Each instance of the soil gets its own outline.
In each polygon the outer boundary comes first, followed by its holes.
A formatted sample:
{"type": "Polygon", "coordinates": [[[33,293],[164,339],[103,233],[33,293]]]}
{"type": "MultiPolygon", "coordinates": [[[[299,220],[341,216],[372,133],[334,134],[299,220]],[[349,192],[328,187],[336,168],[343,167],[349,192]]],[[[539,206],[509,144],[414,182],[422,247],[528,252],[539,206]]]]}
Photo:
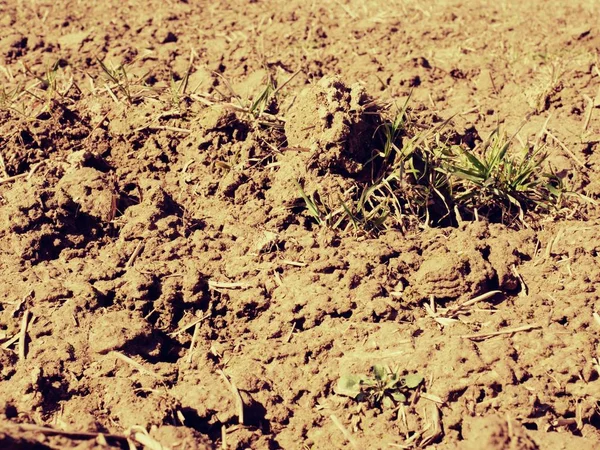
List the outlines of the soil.
{"type": "Polygon", "coordinates": [[[600,4],[593,0],[412,1],[184,0],[0,1],[0,407],[0,447],[10,449],[131,448],[209,449],[366,449],[411,448],[462,449],[599,449],[600,445],[600,215],[593,204],[600,195],[600,4]],[[402,106],[410,95],[410,113],[424,126],[446,121],[458,144],[472,148],[499,125],[526,141],[546,130],[550,167],[589,203],[585,208],[542,217],[520,227],[481,219],[438,229],[417,224],[374,234],[344,233],[316,223],[304,206],[297,181],[309,196],[318,190],[324,203],[351,188],[370,159],[382,105],[402,106]],[[375,363],[425,377],[406,404],[380,409],[336,393],[337,380],[344,374],[368,374],[375,363]],[[278,86],[277,101],[256,102],[270,78],[278,86]],[[461,303],[493,291],[501,291],[468,308],[458,309],[461,303]]]}

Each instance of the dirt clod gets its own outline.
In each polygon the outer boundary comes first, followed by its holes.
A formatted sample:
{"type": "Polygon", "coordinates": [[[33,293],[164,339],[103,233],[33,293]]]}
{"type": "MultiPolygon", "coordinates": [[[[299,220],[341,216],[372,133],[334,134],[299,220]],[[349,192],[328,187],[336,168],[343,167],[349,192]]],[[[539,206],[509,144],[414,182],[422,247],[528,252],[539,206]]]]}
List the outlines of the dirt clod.
{"type": "Polygon", "coordinates": [[[115,311],[100,315],[91,326],[89,338],[90,348],[93,352],[103,354],[113,350],[118,350],[128,347],[128,351],[142,353],[150,356],[154,348],[147,349],[148,346],[154,347],[156,343],[152,340],[152,331],[150,326],[134,314],[129,311],[115,311]]]}
{"type": "Polygon", "coordinates": [[[289,146],[309,149],[317,167],[337,173],[357,175],[370,156],[370,144],[377,125],[377,118],[366,114],[376,112],[364,86],[358,83],[348,87],[337,77],[324,77],[316,84],[304,89],[295,100],[293,105],[286,114],[285,132],[289,146]]]}

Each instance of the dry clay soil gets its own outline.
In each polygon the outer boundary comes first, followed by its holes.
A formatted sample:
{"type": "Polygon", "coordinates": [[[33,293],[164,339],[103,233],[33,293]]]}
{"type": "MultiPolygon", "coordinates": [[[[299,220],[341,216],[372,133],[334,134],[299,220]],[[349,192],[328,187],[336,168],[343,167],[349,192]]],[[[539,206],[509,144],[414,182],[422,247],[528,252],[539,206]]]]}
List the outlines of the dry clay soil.
{"type": "Polygon", "coordinates": [[[599,197],[600,153],[600,3],[594,0],[477,1],[123,0],[89,1],[1,0],[0,5],[0,413],[0,447],[12,449],[127,448],[126,436],[141,449],[143,438],[171,449],[251,448],[256,449],[418,448],[457,449],[600,449],[600,302],[597,287],[600,277],[600,216],[591,201],[599,197]],[[544,129],[552,166],[571,188],[591,199],[581,210],[543,217],[523,226],[476,221],[445,228],[409,227],[368,236],[318,226],[304,207],[295,179],[304,180],[306,191],[347,186],[359,164],[343,144],[354,138],[343,125],[354,119],[350,111],[365,93],[381,102],[402,105],[412,90],[410,108],[427,125],[452,117],[448,127],[460,144],[473,146],[500,124],[526,141],[544,129]],[[335,393],[342,374],[367,374],[375,363],[425,377],[407,403],[381,409],[335,393]],[[501,292],[439,324],[424,308],[432,302],[439,312],[496,289],[501,292]],[[258,120],[246,112],[270,75],[282,87],[258,120]],[[122,62],[130,83],[110,81],[99,60],[110,70],[122,62]]]}

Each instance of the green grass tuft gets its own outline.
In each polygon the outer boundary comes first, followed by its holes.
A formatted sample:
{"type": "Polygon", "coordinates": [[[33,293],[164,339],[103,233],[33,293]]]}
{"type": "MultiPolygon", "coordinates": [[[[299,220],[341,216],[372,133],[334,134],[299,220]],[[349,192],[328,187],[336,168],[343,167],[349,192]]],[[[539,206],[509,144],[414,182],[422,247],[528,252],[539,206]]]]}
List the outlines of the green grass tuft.
{"type": "Polygon", "coordinates": [[[568,192],[561,179],[545,167],[547,152],[543,146],[517,145],[515,135],[508,137],[497,128],[488,139],[474,149],[452,144],[443,136],[450,119],[434,127],[424,128],[410,119],[406,104],[395,116],[378,127],[375,137],[379,143],[367,165],[368,176],[357,182],[354,190],[339,198],[339,209],[331,208],[325,213],[304,192],[302,196],[312,216],[318,219],[317,224],[357,232],[375,232],[390,228],[405,230],[419,226],[439,226],[456,225],[465,220],[477,220],[483,216],[492,221],[526,226],[526,213],[550,213],[557,209],[568,192]],[[337,215],[341,216],[335,220],[323,220],[337,215]]]}

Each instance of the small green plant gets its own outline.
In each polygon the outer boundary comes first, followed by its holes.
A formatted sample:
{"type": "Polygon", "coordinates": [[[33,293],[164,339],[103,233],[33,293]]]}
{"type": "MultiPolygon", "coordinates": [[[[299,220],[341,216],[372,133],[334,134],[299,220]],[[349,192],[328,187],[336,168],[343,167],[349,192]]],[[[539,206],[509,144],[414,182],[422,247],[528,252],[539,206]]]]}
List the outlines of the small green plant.
{"type": "Polygon", "coordinates": [[[485,142],[473,149],[450,143],[443,133],[451,118],[431,128],[423,128],[410,119],[406,105],[390,120],[377,127],[375,139],[379,142],[366,166],[365,172],[352,190],[339,197],[339,205],[324,212],[320,210],[317,202],[302,195],[309,211],[320,225],[331,226],[346,231],[351,228],[356,232],[375,232],[390,228],[399,228],[404,231],[419,226],[457,225],[466,218],[470,220],[485,217],[492,221],[525,225],[525,212],[544,213],[559,209],[562,201],[569,193],[560,177],[545,166],[546,154],[543,145],[516,145],[516,133],[510,138],[496,129],[485,142]],[[322,220],[335,216],[336,220],[322,220]]]}
{"type": "Polygon", "coordinates": [[[171,75],[169,87],[171,106],[174,108],[179,109],[181,104],[182,99],[185,97],[187,88],[188,87],[190,71],[188,70],[182,80],[176,81],[174,77],[171,75]]]}
{"type": "Polygon", "coordinates": [[[194,65],[194,58],[195,54],[192,50],[188,67],[182,79],[177,81],[173,73],[171,73],[169,88],[170,95],[171,101],[171,106],[176,109],[179,110],[181,106],[181,102],[187,97],[187,92],[189,85],[190,80],[190,76],[192,73],[194,65]]]}
{"type": "Polygon", "coordinates": [[[356,232],[361,230],[370,231],[382,229],[391,211],[396,211],[401,209],[398,198],[394,195],[396,194],[389,189],[388,179],[382,179],[377,183],[364,186],[358,199],[351,201],[344,201],[339,197],[339,201],[343,208],[343,211],[356,232]]]}
{"type": "Polygon", "coordinates": [[[57,76],[58,70],[60,66],[60,61],[56,61],[52,66],[50,66],[43,77],[35,74],[31,70],[28,66],[24,64],[24,66],[26,73],[36,79],[39,83],[40,88],[49,92],[53,93],[58,91],[57,76]]]}
{"type": "Polygon", "coordinates": [[[388,165],[393,162],[389,160],[395,155],[403,155],[403,152],[399,145],[402,133],[405,132],[408,118],[407,113],[408,104],[410,100],[410,94],[402,108],[395,116],[393,119],[385,122],[376,129],[376,134],[379,134],[383,142],[381,150],[376,151],[370,162],[376,159],[377,156],[383,158],[383,161],[379,163],[380,168],[385,169],[388,165]]]}
{"type": "Polygon", "coordinates": [[[272,77],[269,72],[266,84],[260,92],[252,101],[248,109],[250,114],[256,119],[260,118],[267,111],[271,104],[274,99],[274,94],[277,90],[274,82],[272,77]]]}
{"type": "Polygon", "coordinates": [[[524,212],[535,208],[547,210],[560,199],[562,186],[557,176],[544,171],[542,166],[546,158],[542,148],[530,148],[524,147],[517,154],[509,152],[513,141],[496,130],[478,151],[468,151],[459,147],[449,148],[443,159],[442,168],[451,180],[451,196],[455,204],[462,208],[470,209],[477,214],[481,209],[490,214],[499,212],[504,216],[516,211],[521,221],[523,221],[524,212]]]}
{"type": "Polygon", "coordinates": [[[430,222],[430,209],[440,203],[446,206],[444,213],[449,212],[445,194],[448,177],[439,170],[440,153],[437,145],[431,145],[437,140],[439,127],[428,130],[420,130],[409,119],[407,112],[407,103],[392,119],[383,123],[378,129],[381,150],[375,150],[374,155],[369,162],[373,166],[370,179],[363,185],[360,196],[351,204],[355,208],[349,208],[359,220],[360,224],[368,230],[379,230],[392,227],[398,227],[402,229],[412,220],[430,222]]]}
{"type": "Polygon", "coordinates": [[[380,365],[374,365],[370,376],[351,374],[342,375],[339,380],[335,390],[337,394],[347,396],[359,402],[367,402],[370,407],[385,408],[393,408],[399,403],[405,403],[408,399],[413,391],[419,387],[423,381],[423,377],[419,374],[399,375],[398,370],[391,370],[388,366],[380,365]]]}
{"type": "Polygon", "coordinates": [[[257,120],[264,116],[269,119],[277,118],[276,116],[272,116],[268,111],[275,105],[277,109],[279,102],[278,95],[284,87],[286,87],[297,75],[301,73],[300,69],[291,75],[287,80],[280,84],[279,85],[269,71],[268,73],[267,80],[264,87],[252,101],[247,111],[257,120]]]}
{"type": "Polygon", "coordinates": [[[347,218],[345,214],[347,208],[342,199],[338,195],[339,205],[332,205],[323,201],[319,192],[315,192],[309,196],[304,190],[299,182],[295,180],[295,183],[301,197],[305,204],[306,208],[315,221],[320,226],[325,226],[334,229],[342,229],[343,227],[348,225],[347,219],[353,220],[352,214],[347,218]]]}
{"type": "Polygon", "coordinates": [[[97,57],[96,59],[109,82],[112,83],[112,86],[107,85],[106,87],[110,90],[111,95],[113,95],[111,89],[116,89],[126,98],[128,105],[133,105],[138,97],[133,94],[131,82],[125,65],[121,64],[117,66],[111,64],[110,67],[97,57]]]}
{"type": "Polygon", "coordinates": [[[66,70],[61,69],[61,60],[57,60],[47,68],[43,75],[38,75],[31,70],[24,62],[23,66],[26,74],[38,82],[23,90],[34,99],[43,103],[47,103],[56,100],[60,102],[70,101],[73,98],[69,94],[73,87],[77,94],[81,93],[79,87],[74,81],[73,75],[66,70]]]}

